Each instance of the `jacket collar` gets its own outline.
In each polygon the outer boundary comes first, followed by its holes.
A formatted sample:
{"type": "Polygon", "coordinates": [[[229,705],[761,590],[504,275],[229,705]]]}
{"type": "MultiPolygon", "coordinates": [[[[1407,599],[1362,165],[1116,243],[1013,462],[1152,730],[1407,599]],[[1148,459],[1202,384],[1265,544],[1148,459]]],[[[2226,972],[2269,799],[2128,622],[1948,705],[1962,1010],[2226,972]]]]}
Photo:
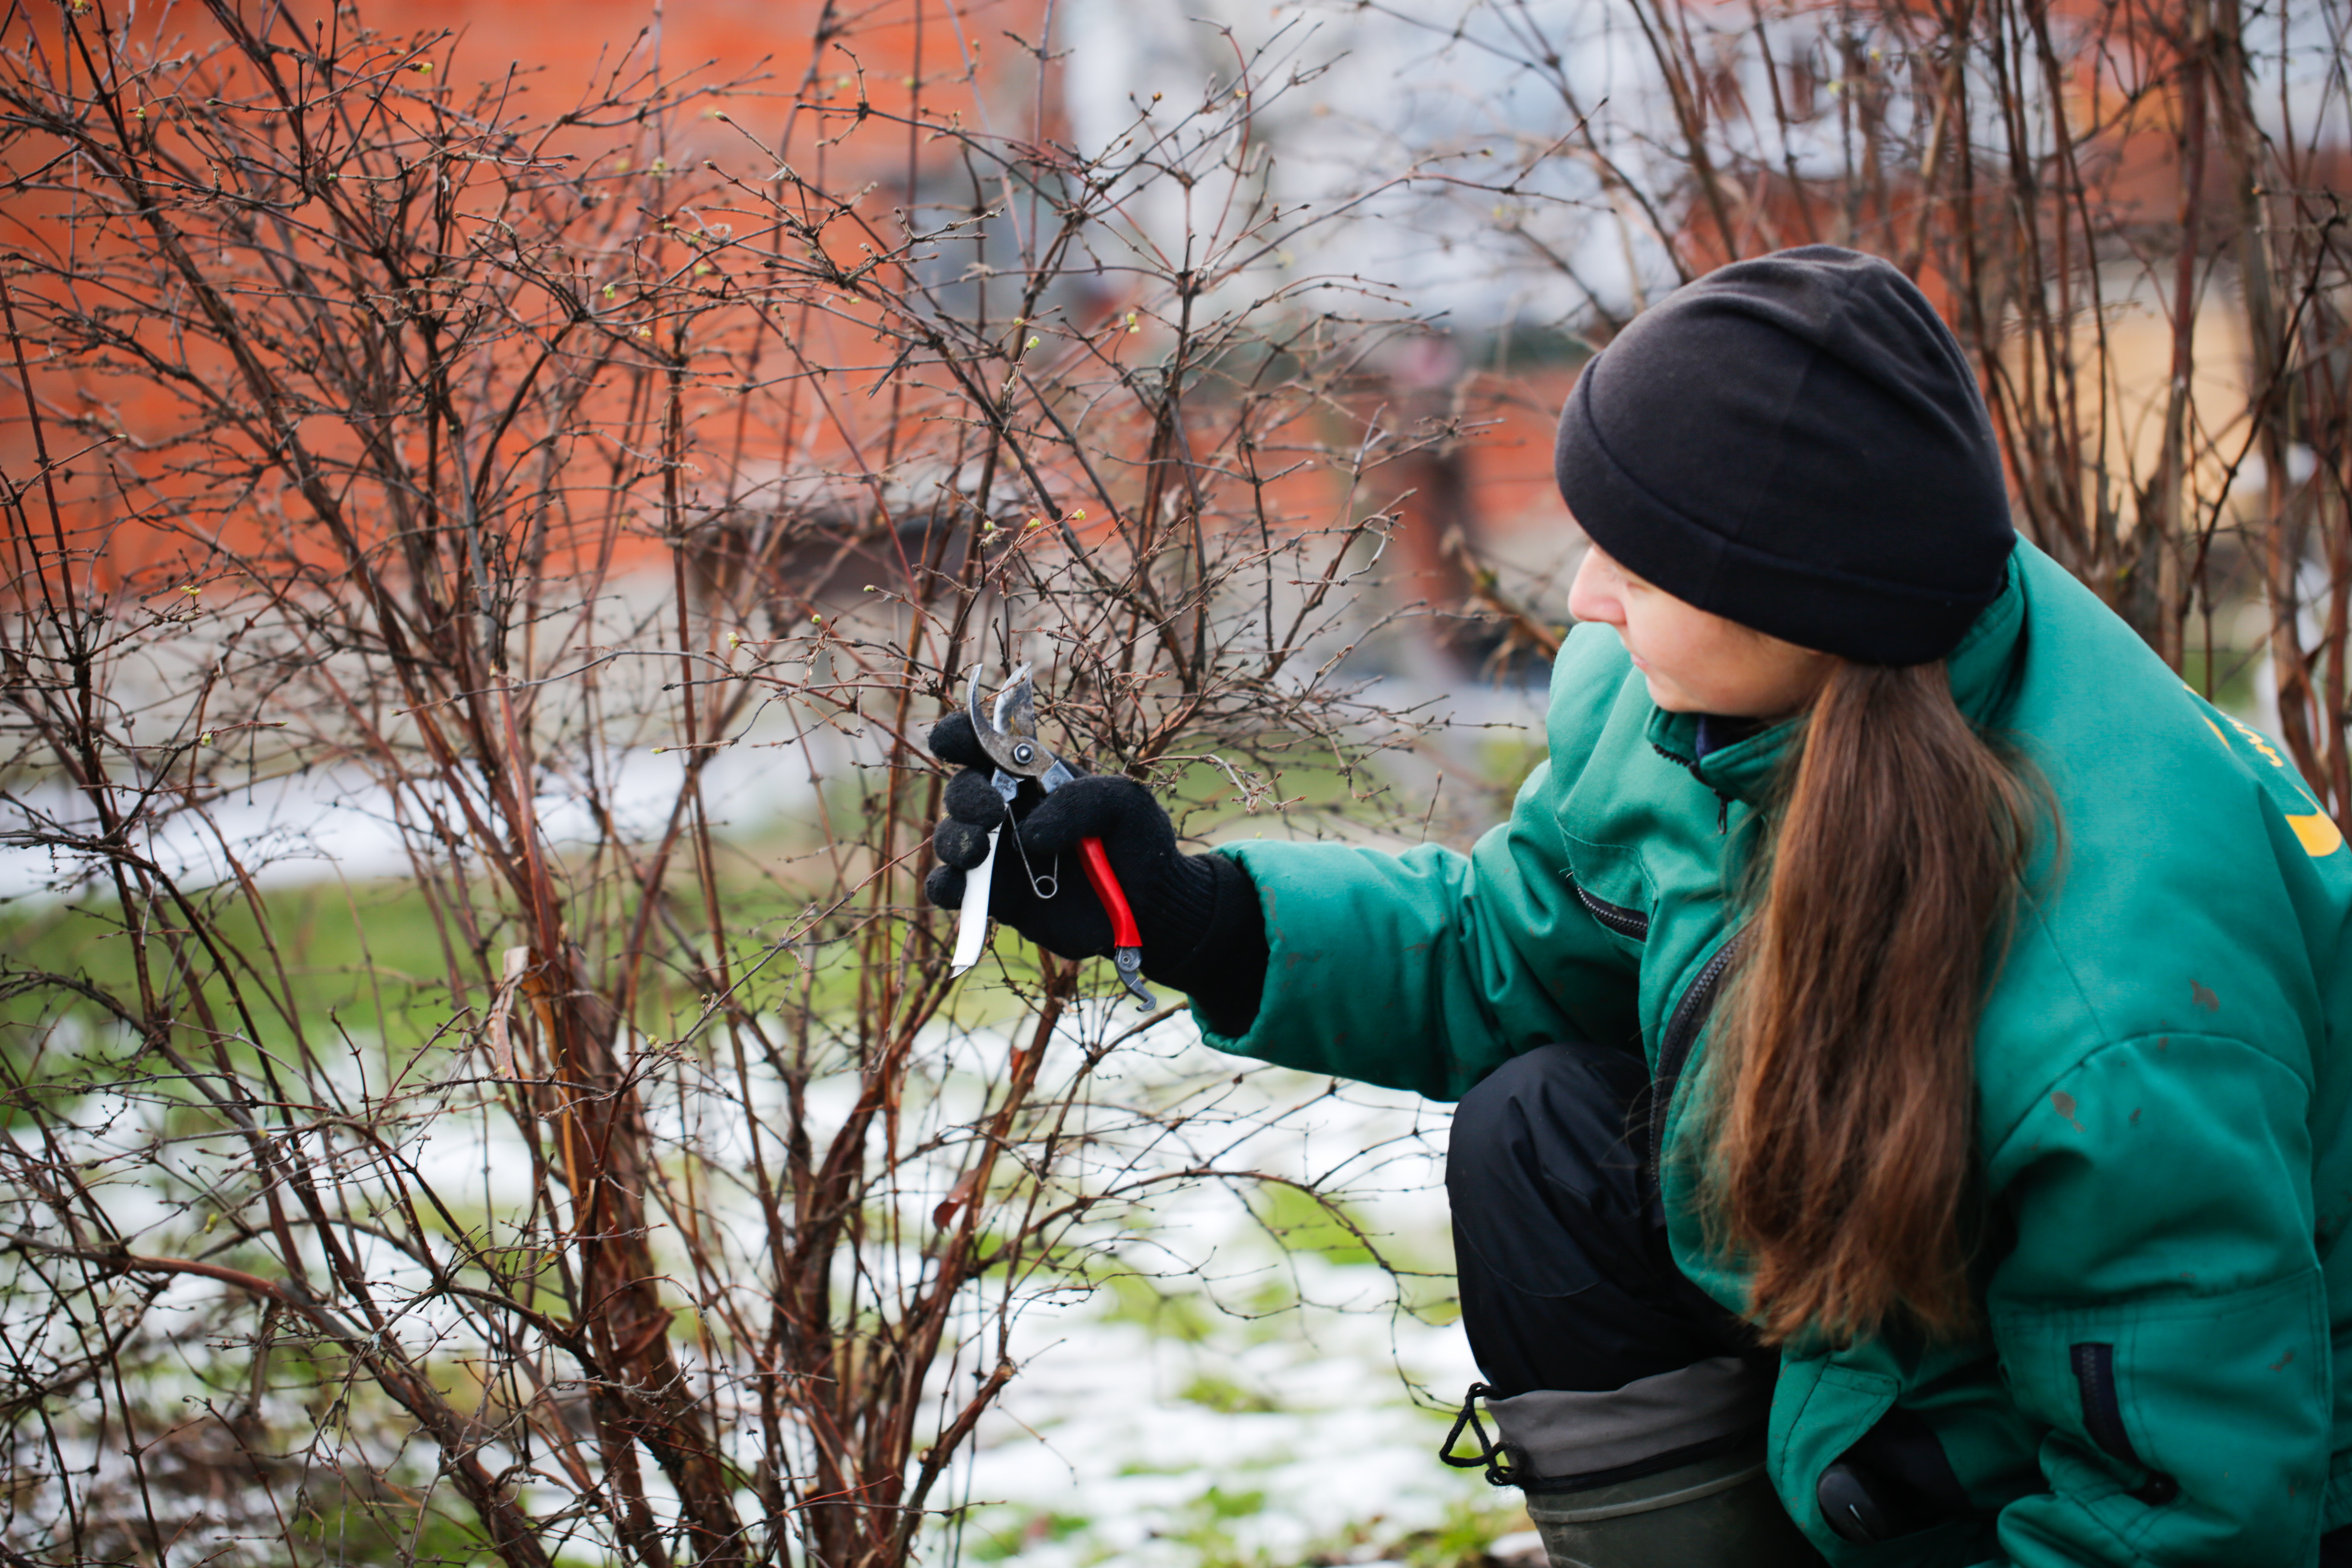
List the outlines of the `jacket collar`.
{"type": "MultiPolygon", "coordinates": [[[[2006,703],[2027,622],[2028,598],[2021,556],[2035,547],[2021,540],[2009,563],[2003,589],[1971,625],[1947,660],[1954,701],[1972,722],[1986,726],[2006,703]]],[[[1802,716],[1770,726],[1727,744],[1719,744],[1701,755],[1698,742],[1699,715],[1653,710],[1646,736],[1658,752],[1684,767],[1722,798],[1753,805],[1765,796],[1780,766],[1802,734],[1802,716]]]]}

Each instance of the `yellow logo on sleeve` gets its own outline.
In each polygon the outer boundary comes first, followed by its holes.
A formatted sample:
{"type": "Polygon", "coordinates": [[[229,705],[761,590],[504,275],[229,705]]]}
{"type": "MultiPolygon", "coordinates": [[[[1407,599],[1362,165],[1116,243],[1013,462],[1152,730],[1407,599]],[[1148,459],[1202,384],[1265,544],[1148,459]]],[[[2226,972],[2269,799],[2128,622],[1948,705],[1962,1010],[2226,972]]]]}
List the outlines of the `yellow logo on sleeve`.
{"type": "Polygon", "coordinates": [[[2273,789],[2273,799],[2282,805],[2282,814],[2308,856],[2320,858],[2345,846],[2345,837],[2334,820],[2314,801],[2299,777],[2265,737],[2250,726],[2211,706],[2191,688],[2190,692],[2203,710],[2204,721],[2227,749],[2231,743],[2212,717],[2217,714],[2277,772],[2273,784],[2283,783],[2292,791],[2294,802],[2307,808],[2301,812],[2285,809],[2287,803],[2273,789]]]}

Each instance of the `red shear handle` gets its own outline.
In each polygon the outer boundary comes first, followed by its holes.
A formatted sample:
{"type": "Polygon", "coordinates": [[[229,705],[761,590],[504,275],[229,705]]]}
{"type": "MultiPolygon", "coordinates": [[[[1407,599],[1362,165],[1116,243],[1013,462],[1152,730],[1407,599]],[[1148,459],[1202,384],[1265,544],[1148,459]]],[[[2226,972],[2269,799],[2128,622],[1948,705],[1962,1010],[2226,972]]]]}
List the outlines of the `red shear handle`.
{"type": "Polygon", "coordinates": [[[1127,899],[1108,860],[1101,838],[1088,836],[1081,841],[1080,848],[1089,883],[1109,916],[1113,929],[1113,946],[1119,948],[1141,948],[1139,933],[1127,899]]]}

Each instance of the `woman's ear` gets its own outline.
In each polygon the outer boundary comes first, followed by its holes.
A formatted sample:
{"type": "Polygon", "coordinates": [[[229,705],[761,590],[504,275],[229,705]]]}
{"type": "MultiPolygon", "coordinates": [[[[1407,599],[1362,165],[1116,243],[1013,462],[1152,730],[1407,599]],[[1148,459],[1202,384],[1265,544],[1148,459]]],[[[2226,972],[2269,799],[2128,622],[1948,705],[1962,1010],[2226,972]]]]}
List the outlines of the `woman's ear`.
{"type": "Polygon", "coordinates": [[[1797,668],[1795,679],[1803,692],[1799,705],[1791,713],[1810,711],[1835,675],[1852,662],[1833,654],[1782,642],[1780,647],[1802,656],[1803,662],[1797,668]]]}
{"type": "Polygon", "coordinates": [[[1838,671],[1849,668],[1852,661],[1822,650],[1809,648],[1736,623],[1727,623],[1736,627],[1741,640],[1750,651],[1749,668],[1755,676],[1758,707],[1749,716],[1770,721],[1783,721],[1811,710],[1838,671]]]}

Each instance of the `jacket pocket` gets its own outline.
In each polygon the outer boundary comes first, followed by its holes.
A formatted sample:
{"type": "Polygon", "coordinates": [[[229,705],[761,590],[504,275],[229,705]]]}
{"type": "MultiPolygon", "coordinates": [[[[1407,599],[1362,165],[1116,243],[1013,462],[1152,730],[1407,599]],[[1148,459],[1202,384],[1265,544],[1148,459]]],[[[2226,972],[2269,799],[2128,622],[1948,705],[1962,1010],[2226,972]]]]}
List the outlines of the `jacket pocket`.
{"type": "Polygon", "coordinates": [[[1637,942],[1646,940],[1649,922],[1647,913],[1604,900],[1571,879],[1571,884],[1580,902],[1592,916],[1613,933],[1637,942]]]}
{"type": "Polygon", "coordinates": [[[2148,1480],[2132,1490],[2133,1497],[2152,1506],[2161,1506],[2179,1495],[2178,1482],[2164,1472],[2148,1469],[2131,1441],[2123,1415],[2115,1366],[2115,1346],[2108,1342],[2084,1342],[2070,1346],[2070,1361],[2076,1382],[2085,1430],[2096,1445],[2116,1459],[2148,1471],[2148,1480]]]}
{"type": "Polygon", "coordinates": [[[1589,915],[1627,950],[1638,953],[1648,934],[1655,891],[1634,850],[1625,847],[1598,844],[1566,837],[1571,863],[1562,873],[1578,900],[1589,915]]]}
{"type": "Polygon", "coordinates": [[[1996,1305],[1991,1327],[2007,1384],[2020,1413],[2047,1428],[2038,1458],[2049,1488],[2047,1500],[2023,1499],[2019,1505],[2056,1517],[2086,1516],[2131,1551],[2158,1563],[2277,1565],[2301,1562],[2318,1529],[2329,1442],[2328,1344],[2324,1289],[2315,1268],[2242,1290],[2199,1295],[2143,1296],[2086,1303],[2036,1301],[1996,1305]]]}

